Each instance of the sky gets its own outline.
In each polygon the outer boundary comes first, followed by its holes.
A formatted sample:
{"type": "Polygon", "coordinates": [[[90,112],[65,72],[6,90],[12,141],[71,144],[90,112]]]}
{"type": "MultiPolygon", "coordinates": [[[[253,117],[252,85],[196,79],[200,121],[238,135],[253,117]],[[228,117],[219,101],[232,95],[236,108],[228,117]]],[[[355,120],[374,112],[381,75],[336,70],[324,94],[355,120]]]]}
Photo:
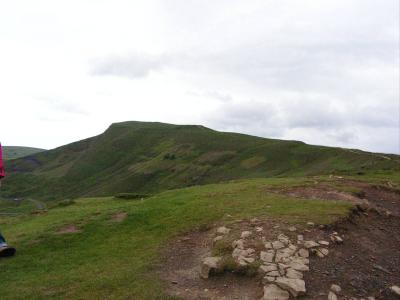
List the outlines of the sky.
{"type": "Polygon", "coordinates": [[[23,145],[48,149],[99,134],[112,123],[131,120],[164,122],[178,124],[199,124],[218,130],[244,133],[264,137],[302,141],[313,144],[363,149],[369,151],[400,154],[399,53],[399,0],[393,0],[157,0],[35,0],[0,0],[0,140],[3,145],[23,145]]]}

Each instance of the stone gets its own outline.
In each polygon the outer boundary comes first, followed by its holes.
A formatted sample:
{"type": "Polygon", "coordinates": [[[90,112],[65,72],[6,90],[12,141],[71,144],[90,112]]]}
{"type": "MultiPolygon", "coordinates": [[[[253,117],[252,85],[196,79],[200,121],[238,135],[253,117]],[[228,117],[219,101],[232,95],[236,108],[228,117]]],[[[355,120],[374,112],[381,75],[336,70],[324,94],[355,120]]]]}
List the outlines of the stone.
{"type": "Polygon", "coordinates": [[[286,245],[287,245],[291,242],[290,241],[289,237],[285,236],[287,235],[281,234],[279,235],[278,236],[278,241],[279,241],[285,244],[286,245]]]}
{"type": "Polygon", "coordinates": [[[341,287],[339,285],[333,284],[332,284],[330,288],[330,290],[336,293],[340,293],[341,291],[341,287]]]}
{"type": "Polygon", "coordinates": [[[268,249],[273,249],[272,243],[270,242],[266,242],[265,244],[265,248],[268,249]]]}
{"type": "Polygon", "coordinates": [[[304,247],[307,248],[312,248],[317,247],[320,245],[314,241],[305,241],[304,243],[304,247]]]}
{"type": "Polygon", "coordinates": [[[275,277],[265,276],[262,281],[263,284],[267,284],[275,281],[276,278],[275,277]]]}
{"type": "Polygon", "coordinates": [[[241,237],[242,239],[250,237],[252,234],[252,232],[250,231],[244,231],[241,233],[241,237]]]}
{"type": "Polygon", "coordinates": [[[368,299],[366,300],[375,300],[375,297],[371,296],[366,298],[368,299]]]}
{"type": "Polygon", "coordinates": [[[393,293],[399,296],[400,296],[400,287],[398,286],[394,286],[396,285],[392,286],[390,287],[392,288],[390,288],[393,293]]]}
{"type": "Polygon", "coordinates": [[[288,300],[289,298],[289,294],[287,291],[283,290],[274,284],[270,284],[265,286],[264,287],[264,294],[262,299],[260,300],[288,300]]]}
{"type": "Polygon", "coordinates": [[[210,273],[212,270],[216,270],[219,268],[219,264],[221,260],[221,257],[208,257],[204,259],[202,263],[200,275],[202,278],[206,279],[208,278],[210,273]]]}
{"type": "Polygon", "coordinates": [[[298,235],[297,238],[298,241],[303,241],[304,240],[304,236],[302,235],[298,235]]]}
{"type": "Polygon", "coordinates": [[[247,263],[252,263],[256,260],[254,258],[250,257],[239,257],[239,260],[242,260],[246,262],[247,263]]]}
{"type": "Polygon", "coordinates": [[[236,239],[233,243],[232,241],[232,247],[235,248],[244,249],[244,241],[241,239],[237,240],[236,239]]]}
{"type": "Polygon", "coordinates": [[[328,241],[320,240],[322,241],[318,241],[318,242],[320,245],[329,246],[330,243],[328,241]]]}
{"type": "Polygon", "coordinates": [[[232,253],[232,257],[234,258],[238,258],[238,257],[242,256],[242,251],[244,251],[244,250],[239,248],[235,248],[232,253]]]}
{"type": "Polygon", "coordinates": [[[285,249],[281,249],[277,250],[275,258],[275,262],[282,262],[283,258],[287,258],[293,255],[295,251],[289,248],[283,248],[285,249]]]}
{"type": "Polygon", "coordinates": [[[294,226],[290,226],[292,227],[289,227],[289,231],[292,232],[294,232],[298,229],[294,226]]]}
{"type": "Polygon", "coordinates": [[[293,261],[289,264],[290,268],[291,268],[298,271],[309,271],[309,267],[307,265],[300,262],[294,261],[293,261]]]}
{"type": "Polygon", "coordinates": [[[278,267],[274,264],[268,264],[266,265],[261,265],[260,268],[259,267],[261,273],[267,273],[273,271],[277,271],[278,269],[278,267]]]}
{"type": "Polygon", "coordinates": [[[274,250],[269,250],[267,251],[261,251],[260,254],[260,258],[262,261],[272,263],[274,259],[275,254],[274,250]]]}
{"type": "Polygon", "coordinates": [[[315,225],[313,222],[307,222],[307,225],[311,227],[315,225]]]}
{"type": "Polygon", "coordinates": [[[289,260],[292,262],[296,262],[307,265],[309,264],[309,260],[308,258],[298,257],[293,257],[289,260]]]}
{"type": "Polygon", "coordinates": [[[276,241],[272,242],[272,245],[274,249],[280,249],[285,247],[285,244],[280,241],[276,241]]]}
{"type": "Polygon", "coordinates": [[[337,296],[336,295],[336,294],[331,291],[330,291],[328,295],[328,300],[338,300],[337,296]]]}
{"type": "Polygon", "coordinates": [[[287,278],[298,279],[302,279],[303,277],[303,273],[291,268],[290,268],[286,270],[286,276],[287,278]]]}
{"type": "Polygon", "coordinates": [[[306,292],[305,284],[304,280],[300,279],[293,279],[282,277],[278,277],[275,282],[280,287],[285,290],[290,292],[294,297],[300,296],[305,294],[306,292]]]}
{"type": "Polygon", "coordinates": [[[340,236],[336,235],[331,235],[330,237],[332,242],[339,244],[343,243],[343,240],[340,236]]]}
{"type": "Polygon", "coordinates": [[[214,243],[218,241],[223,239],[223,237],[222,236],[218,236],[213,239],[214,243]]]}
{"type": "Polygon", "coordinates": [[[220,227],[217,229],[217,233],[222,234],[228,234],[230,231],[230,229],[224,226],[221,226],[223,227],[220,227]]]}
{"type": "Polygon", "coordinates": [[[262,232],[263,231],[263,227],[255,227],[255,231],[258,232],[262,232]]]}
{"type": "Polygon", "coordinates": [[[277,277],[281,276],[280,272],[278,271],[271,271],[267,273],[266,272],[266,276],[273,277],[277,277]]]}
{"type": "Polygon", "coordinates": [[[329,254],[329,250],[326,248],[320,248],[318,249],[320,253],[321,252],[324,256],[327,256],[329,254]]]}
{"type": "Polygon", "coordinates": [[[299,250],[298,253],[300,257],[308,258],[309,256],[309,251],[306,249],[303,248],[299,250]]]}

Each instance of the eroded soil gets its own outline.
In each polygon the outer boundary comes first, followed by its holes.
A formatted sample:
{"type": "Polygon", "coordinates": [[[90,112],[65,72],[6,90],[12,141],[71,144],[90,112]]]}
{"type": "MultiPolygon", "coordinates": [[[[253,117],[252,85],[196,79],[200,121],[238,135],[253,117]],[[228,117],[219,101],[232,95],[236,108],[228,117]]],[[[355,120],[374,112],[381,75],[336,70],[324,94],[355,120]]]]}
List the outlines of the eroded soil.
{"type": "MultiPolygon", "coordinates": [[[[289,232],[289,225],[277,220],[259,220],[255,223],[248,220],[242,220],[230,225],[233,234],[248,230],[254,230],[255,226],[263,227],[263,231],[255,234],[264,236],[267,240],[275,238],[278,234],[283,233],[295,239],[298,234],[303,234],[306,240],[329,240],[329,236],[334,230],[344,237],[344,243],[339,245],[332,244],[329,249],[329,255],[324,258],[310,257],[310,271],[305,273],[307,295],[299,299],[326,299],[331,284],[337,284],[343,287],[338,299],[343,299],[375,297],[375,299],[398,299],[388,288],[393,285],[400,285],[400,196],[398,192],[389,188],[370,185],[366,183],[354,181],[340,182],[356,187],[363,192],[357,195],[336,190],[324,184],[273,191],[296,197],[310,199],[343,200],[359,205],[347,219],[327,227],[298,228],[297,232],[289,232]]],[[[260,299],[262,295],[262,286],[260,278],[246,276],[229,272],[203,280],[199,275],[202,259],[211,255],[212,242],[215,235],[215,228],[205,231],[197,231],[189,233],[172,242],[163,252],[164,261],[159,267],[159,275],[165,282],[169,294],[182,299],[260,299]]]]}

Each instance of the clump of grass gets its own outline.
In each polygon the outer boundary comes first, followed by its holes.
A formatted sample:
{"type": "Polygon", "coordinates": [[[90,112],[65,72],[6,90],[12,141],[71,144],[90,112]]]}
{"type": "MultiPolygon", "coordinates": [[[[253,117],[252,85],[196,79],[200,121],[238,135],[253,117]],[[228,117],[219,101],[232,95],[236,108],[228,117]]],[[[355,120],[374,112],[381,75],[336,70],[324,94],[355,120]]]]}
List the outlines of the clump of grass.
{"type": "Polygon", "coordinates": [[[119,193],[114,196],[114,197],[118,199],[133,200],[138,199],[142,199],[150,197],[152,195],[147,194],[129,193],[119,193]]]}
{"type": "Polygon", "coordinates": [[[217,241],[214,245],[212,251],[212,255],[215,256],[223,256],[229,254],[231,254],[233,250],[232,245],[232,244],[229,240],[225,239],[224,239],[217,241]]]}

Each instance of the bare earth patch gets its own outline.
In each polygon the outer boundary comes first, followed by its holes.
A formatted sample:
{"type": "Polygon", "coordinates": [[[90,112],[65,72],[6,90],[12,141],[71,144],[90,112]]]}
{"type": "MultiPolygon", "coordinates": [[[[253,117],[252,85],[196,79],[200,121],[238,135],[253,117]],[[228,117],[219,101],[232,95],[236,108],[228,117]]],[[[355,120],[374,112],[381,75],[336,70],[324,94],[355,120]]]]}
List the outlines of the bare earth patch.
{"type": "Polygon", "coordinates": [[[121,212],[114,214],[111,219],[112,223],[113,222],[119,223],[123,221],[127,218],[127,213],[125,212],[121,212]]]}
{"type": "MultiPolygon", "coordinates": [[[[231,230],[223,237],[228,248],[232,241],[231,237],[240,235],[242,231],[251,231],[250,244],[257,252],[263,247],[255,242],[261,239],[272,240],[282,233],[295,241],[298,234],[304,235],[304,240],[329,240],[332,233],[337,232],[344,240],[342,244],[331,243],[328,255],[322,258],[315,256],[310,257],[310,271],[303,274],[308,292],[300,299],[327,299],[331,284],[338,284],[342,290],[336,294],[341,299],[365,299],[372,297],[391,300],[398,299],[390,290],[391,285],[400,285],[400,196],[396,191],[359,182],[346,182],[362,190],[362,198],[342,191],[336,191],[331,187],[321,185],[290,188],[278,192],[304,199],[346,200],[359,205],[347,219],[328,226],[313,226],[291,230],[292,225],[276,220],[240,220],[233,224],[225,225],[231,230]]],[[[164,249],[162,263],[158,268],[159,275],[166,285],[169,294],[182,299],[261,299],[263,295],[263,285],[259,279],[259,274],[248,276],[230,271],[204,279],[200,277],[201,265],[204,258],[215,255],[215,244],[213,240],[216,236],[216,225],[212,230],[191,232],[173,241],[164,249]]]]}
{"type": "Polygon", "coordinates": [[[81,231],[79,228],[74,225],[69,225],[67,226],[62,227],[55,233],[58,234],[70,234],[82,232],[81,231]]]}

